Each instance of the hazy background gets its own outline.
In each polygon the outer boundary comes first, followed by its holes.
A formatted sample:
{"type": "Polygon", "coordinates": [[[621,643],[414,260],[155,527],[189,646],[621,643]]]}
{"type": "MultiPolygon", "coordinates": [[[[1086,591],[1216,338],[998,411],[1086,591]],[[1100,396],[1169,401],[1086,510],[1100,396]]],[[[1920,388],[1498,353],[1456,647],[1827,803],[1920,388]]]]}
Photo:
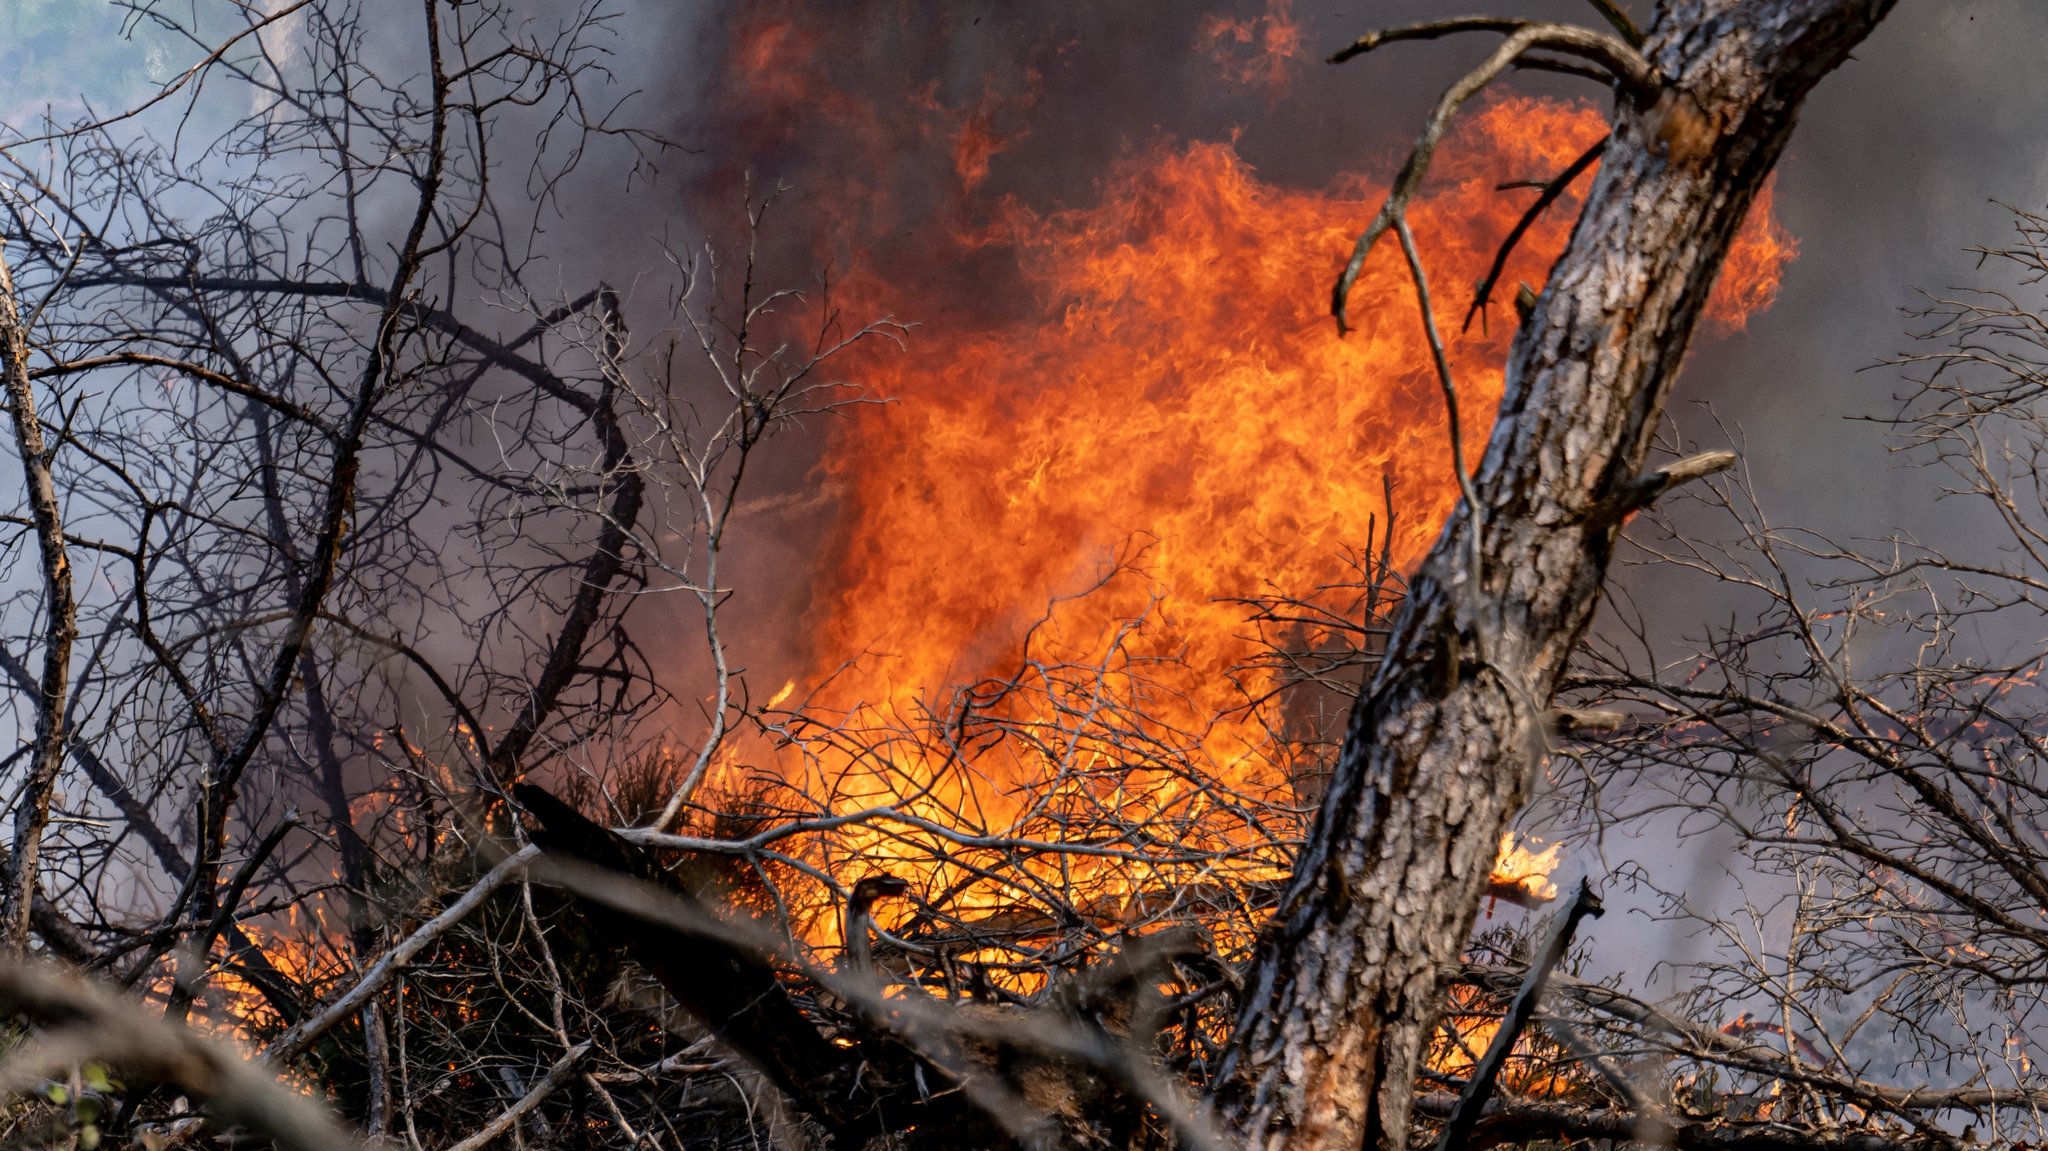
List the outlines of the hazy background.
{"type": "MultiPolygon", "coordinates": [[[[1229,139],[1268,182],[1319,189],[1348,171],[1389,176],[1438,91],[1491,44],[1489,37],[1394,47],[1338,68],[1320,59],[1365,29],[1452,14],[1443,4],[1414,2],[1115,4],[682,3],[620,0],[612,62],[627,119],[659,128],[682,145],[649,166],[623,152],[589,163],[548,224],[552,258],[571,291],[600,276],[626,285],[661,268],[655,238],[730,244],[741,187],[791,182],[774,259],[792,276],[824,262],[864,261],[887,277],[922,277],[947,306],[900,319],[926,325],[989,322],[1030,303],[1004,250],[934,263],[919,230],[969,225],[1005,195],[1043,209],[1090,203],[1110,165],[1155,143],[1229,139]],[[738,80],[732,52],[748,23],[774,18],[816,38],[816,83],[807,96],[776,104],[738,80]],[[915,108],[986,108],[1003,145],[974,189],[962,190],[950,148],[915,108]],[[1212,18],[1257,23],[1286,17],[1299,27],[1301,52],[1274,67],[1214,36],[1212,18]],[[817,103],[820,92],[880,109],[876,135],[851,135],[817,103]]],[[[2043,143],[2048,97],[2038,58],[2048,38],[2048,5],[2016,0],[1903,3],[1848,66],[1819,86],[1779,173],[1776,210],[1801,247],[1775,305],[1741,333],[1697,345],[1671,411],[1685,432],[1711,444],[1719,435],[1693,405],[1705,403],[1741,435],[1745,461],[1771,516],[1843,538],[1903,531],[1935,543],[1968,545],[1973,521],[1937,504],[1930,473],[1894,467],[1880,427],[1849,418],[1890,411],[1898,374],[1872,365],[1902,348],[1917,290],[1994,282],[1967,247],[2002,242],[2011,230],[2001,202],[2048,209],[2043,143]]],[[[0,114],[15,122],[43,105],[111,108],[134,99],[192,59],[192,50],[95,0],[9,0],[0,6],[0,114]]],[[[833,509],[817,502],[738,544],[742,661],[775,683],[803,661],[803,621],[825,573],[811,567],[833,509]]],[[[1671,876],[1707,891],[1727,884],[1736,845],[1694,844],[1681,856],[1646,842],[1610,844],[1614,856],[1647,855],[1671,876]]],[[[803,499],[825,439],[815,432],[784,444],[756,494],[803,499]]],[[[1600,937],[1639,959],[1682,955],[1692,944],[1639,916],[1610,915],[1600,937]]],[[[1619,576],[1676,633],[1717,610],[1647,572],[1619,576]]],[[[635,620],[656,646],[692,651],[693,604],[651,598],[635,620]]],[[[1583,3],[1501,1],[1503,14],[1594,23],[1583,3]]],[[[1512,85],[1540,93],[1605,100],[1590,84],[1522,75],[1512,85]]],[[[556,20],[551,2],[532,4],[534,20],[556,20]]],[[[369,0],[404,17],[410,0],[369,0]]]]}

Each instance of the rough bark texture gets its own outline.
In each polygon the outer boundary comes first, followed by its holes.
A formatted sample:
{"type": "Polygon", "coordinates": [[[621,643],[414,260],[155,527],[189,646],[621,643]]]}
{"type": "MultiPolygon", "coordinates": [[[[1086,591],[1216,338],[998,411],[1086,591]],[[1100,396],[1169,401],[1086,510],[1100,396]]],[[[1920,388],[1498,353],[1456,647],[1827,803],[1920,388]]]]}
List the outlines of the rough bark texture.
{"type": "Polygon", "coordinates": [[[1226,1121],[1263,1151],[1399,1151],[1406,1143],[1417,1058],[1440,1012],[1439,967],[1455,959],[1469,932],[1501,833],[1521,802],[1541,744],[1544,707],[1591,614],[1613,546],[1616,518],[1601,511],[1642,472],[1664,401],[1731,238],[1790,135],[1802,99],[1885,16],[1891,0],[1667,0],[1642,49],[1658,75],[1655,98],[1618,98],[1612,143],[1567,248],[1512,349],[1499,419],[1475,482],[1481,516],[1478,581],[1466,569],[1472,520],[1464,511],[1450,523],[1416,579],[1377,679],[1355,709],[1337,769],[1291,887],[1260,945],[1219,1101],[1226,1121]]]}

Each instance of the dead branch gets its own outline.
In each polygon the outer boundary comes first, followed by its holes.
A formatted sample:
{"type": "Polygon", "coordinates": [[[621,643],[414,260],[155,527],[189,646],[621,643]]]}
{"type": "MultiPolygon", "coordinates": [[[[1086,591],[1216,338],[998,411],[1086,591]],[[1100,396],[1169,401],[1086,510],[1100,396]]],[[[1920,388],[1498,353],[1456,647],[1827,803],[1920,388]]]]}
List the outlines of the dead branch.
{"type": "Polygon", "coordinates": [[[563,1053],[524,1095],[472,1135],[450,1146],[447,1151],[479,1151],[507,1132],[577,1074],[580,1067],[592,1050],[593,1044],[586,1042],[572,1047],[563,1053]]]}
{"type": "Polygon", "coordinates": [[[0,369],[3,373],[15,444],[24,469],[44,585],[43,666],[37,689],[33,756],[14,810],[15,828],[6,872],[9,882],[0,906],[6,918],[0,924],[0,949],[17,958],[26,953],[41,876],[41,844],[50,816],[51,796],[65,757],[72,649],[78,635],[77,610],[57,488],[28,370],[29,340],[10,267],[0,251],[0,369]]]}
{"type": "Polygon", "coordinates": [[[248,1062],[231,1050],[78,977],[41,964],[12,961],[0,964],[0,1007],[41,1025],[41,1035],[0,1062],[0,1087],[18,1094],[51,1077],[61,1077],[84,1061],[104,1061],[142,1082],[161,1084],[205,1101],[220,1118],[266,1135],[288,1151],[358,1151],[359,1146],[318,1104],[277,1082],[258,1064],[248,1062]]]}
{"type": "Polygon", "coordinates": [[[1477,18],[1424,24],[1367,35],[1331,59],[1336,64],[1395,40],[1430,38],[1473,30],[1508,32],[1506,40],[1483,62],[1447,89],[1429,115],[1423,131],[1393,183],[1380,211],[1358,240],[1333,290],[1332,311],[1341,333],[1349,330],[1347,303],[1350,291],[1378,239],[1402,217],[1418,189],[1439,144],[1458,108],[1531,50],[1546,48],[1578,55],[1606,66],[1625,92],[1645,104],[1656,96],[1660,82],[1650,65],[1638,51],[1612,36],[1569,26],[1477,18]]]}
{"type": "Polygon", "coordinates": [[[1691,455],[1655,469],[1623,485],[1590,514],[1595,523],[1611,524],[1649,505],[1668,492],[1681,485],[1731,469],[1738,460],[1734,452],[1718,450],[1691,455]]]}
{"type": "Polygon", "coordinates": [[[313,1015],[291,1027],[265,1047],[258,1057],[268,1063],[290,1060],[321,1035],[358,1012],[393,976],[470,914],[506,882],[521,874],[539,853],[539,848],[530,844],[506,857],[446,908],[383,955],[341,995],[313,1015]]]}
{"type": "MultiPolygon", "coordinates": [[[[1606,149],[1610,137],[1604,136],[1576,159],[1560,174],[1542,185],[1539,196],[1517,221],[1497,250],[1494,259],[1476,289],[1463,326],[1467,330],[1474,319],[1482,314],[1511,254],[1527,231],[1579,176],[1592,167],[1606,149]]],[[[1526,321],[1527,313],[1518,297],[1517,310],[1526,321]]],[[[1534,308],[1532,299],[1528,308],[1534,308]]]]}
{"type": "Polygon", "coordinates": [[[1556,965],[1563,959],[1581,919],[1603,915],[1604,907],[1584,878],[1570,901],[1557,911],[1552,926],[1539,951],[1531,957],[1527,973],[1483,1057],[1478,1061],[1445,1125],[1437,1144],[1438,1151],[1461,1151],[1466,1147],[1492,1096],[1498,1076],[1522,1032],[1533,1015],[1556,965]]]}

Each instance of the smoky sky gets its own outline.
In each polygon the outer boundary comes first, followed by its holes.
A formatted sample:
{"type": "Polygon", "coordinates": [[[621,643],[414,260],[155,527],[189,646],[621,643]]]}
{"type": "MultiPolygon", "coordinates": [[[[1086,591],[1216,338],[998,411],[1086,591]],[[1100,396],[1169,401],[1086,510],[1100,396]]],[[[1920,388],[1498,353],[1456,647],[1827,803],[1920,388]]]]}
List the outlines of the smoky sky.
{"type": "MultiPolygon", "coordinates": [[[[1033,306],[1010,253],[998,247],[936,261],[931,232],[971,226],[1004,196],[1043,210],[1091,204],[1111,166],[1155,144],[1229,139],[1265,181],[1319,189],[1346,172],[1388,177],[1438,92],[1487,48],[1486,37],[1391,47],[1338,67],[1321,60],[1363,30],[1444,15],[1439,3],[1294,3],[1301,50],[1277,85],[1241,73],[1268,5],[1256,0],[1175,5],[755,1],[733,5],[637,5],[624,12],[615,65],[623,86],[639,90],[630,111],[677,142],[653,180],[606,171],[587,215],[567,211],[560,225],[586,267],[639,268],[655,233],[733,247],[744,191],[789,184],[765,245],[790,283],[857,262],[889,279],[913,282],[930,313],[894,317],[923,326],[995,324],[1033,306]],[[959,116],[979,107],[1001,142],[980,185],[963,194],[947,142],[959,116]],[[792,75],[747,74],[747,34],[781,21],[806,40],[792,75]],[[1215,20],[1243,21],[1255,34],[1249,50],[1212,34],[1215,20]],[[873,112],[870,131],[846,131],[849,106],[873,112]],[[809,88],[793,100],[761,96],[777,83],[809,88]]],[[[1901,349],[1916,291],[1984,280],[1966,246],[1997,241],[2009,226],[2000,202],[2044,206],[2042,125],[2048,97],[2032,58],[2048,30],[2048,9],[2014,0],[1902,4],[1849,64],[1819,85],[1779,172],[1777,211],[1801,247],[1774,306],[1737,335],[1698,340],[1670,407],[1681,433],[1714,447],[1727,437],[1698,408],[1705,405],[1736,434],[1761,498],[1772,517],[1848,538],[1900,530],[1937,541],[1970,522],[1934,500],[1932,475],[1894,466],[1880,427],[1847,418],[1889,411],[1900,377],[1873,364],[1901,349]]],[[[832,529],[829,506],[739,541],[736,582],[748,589],[754,666],[777,677],[802,665],[801,632],[815,586],[832,575],[809,568],[832,529]]],[[[826,438],[814,427],[777,446],[756,494],[801,499],[826,438]]],[[[1507,81],[1514,89],[1607,104],[1603,90],[1573,79],[1524,73],[1507,81]]],[[[1513,16],[1597,22],[1588,5],[1558,2],[1507,4],[1513,16]]],[[[1654,596],[1654,575],[1621,573],[1654,596]]]]}
{"type": "MultiPolygon", "coordinates": [[[[945,147],[910,127],[864,139],[839,132],[821,108],[748,106],[733,83],[735,30],[775,6],[701,9],[678,35],[677,69],[661,98],[674,113],[669,129],[695,149],[668,173],[694,224],[713,232],[744,181],[788,180],[802,260],[864,258],[947,302],[936,314],[898,317],[927,325],[990,323],[1031,304],[1001,250],[966,261],[931,263],[925,230],[970,224],[978,205],[1006,195],[1041,208],[1089,204],[1111,166],[1154,143],[1230,139],[1267,182],[1316,189],[1349,172],[1390,176],[1438,92],[1491,45],[1482,38],[1392,47],[1339,67],[1321,59],[1364,30],[1447,15],[1439,3],[1294,4],[1303,50],[1278,86],[1235,74],[1204,38],[1205,20],[1257,18],[1263,4],[783,5],[829,53],[820,68],[834,92],[899,108],[908,94],[941,108],[995,107],[992,128],[1006,139],[974,197],[962,198],[945,147]],[[886,210],[867,215],[849,206],[869,187],[888,192],[886,210]]],[[[1999,242],[2010,229],[2004,206],[2047,208],[2048,83],[2039,79],[2038,46],[2048,42],[2048,6],[2008,0],[1902,4],[1849,64],[1818,86],[1778,173],[1776,211],[1801,248],[1774,306],[1736,335],[1698,340],[1669,407],[1680,434],[1711,448],[1735,439],[1768,515],[1843,539],[1903,533],[1938,544],[1968,546],[1973,518],[1938,500],[1934,473],[1897,466],[1881,426],[1852,418],[1892,412],[1901,376],[1876,364],[1903,349],[1918,292],[1988,282],[1968,246],[1999,242]]],[[[801,530],[750,539],[762,618],[788,626],[749,630],[761,659],[799,661],[808,584],[767,576],[805,568],[831,525],[826,511],[801,530]]],[[[1663,885],[1691,891],[1708,907],[1744,897],[1740,845],[1703,838],[1677,851],[1639,835],[1575,854],[1574,865],[1596,871],[1619,857],[1643,860],[1663,885]]],[[[1612,969],[1647,972],[1654,961],[1694,956],[1702,942],[1652,915],[1651,901],[1616,891],[1616,910],[1598,930],[1612,969]]],[[[1673,636],[1687,635],[1725,606],[1709,592],[1651,568],[1615,574],[1673,636]]],[[[1607,104],[1604,92],[1571,79],[1519,74],[1514,89],[1607,104]]],[[[1576,22],[1597,20],[1585,4],[1507,3],[1508,14],[1576,22]]],[[[768,484],[802,488],[819,438],[791,449],[768,484]]]]}

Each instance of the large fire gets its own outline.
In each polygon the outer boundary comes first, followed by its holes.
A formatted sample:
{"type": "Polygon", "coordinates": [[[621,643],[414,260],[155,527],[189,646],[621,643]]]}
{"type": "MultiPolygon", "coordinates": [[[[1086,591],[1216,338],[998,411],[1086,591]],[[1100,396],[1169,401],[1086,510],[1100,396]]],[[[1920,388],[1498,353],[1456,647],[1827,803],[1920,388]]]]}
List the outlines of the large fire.
{"type": "MultiPolygon", "coordinates": [[[[1340,339],[1322,309],[1330,277],[1382,190],[1361,176],[1315,192],[1265,184],[1227,143],[1196,143],[1138,155],[1107,176],[1094,206],[1047,212],[1004,200],[987,228],[948,239],[954,246],[998,247],[1022,269],[1036,295],[1004,323],[920,327],[906,353],[866,357],[855,374],[896,406],[842,424],[824,467],[841,519],[821,570],[831,581],[815,615],[813,702],[888,718],[951,713],[953,685],[1028,680],[1046,663],[1098,669],[1087,689],[1143,715],[1130,722],[1212,765],[1240,787],[1270,793],[1286,786],[1268,718],[1246,704],[1275,685],[1226,674],[1258,656],[1240,598],[1274,589],[1300,593],[1338,581],[1344,549],[1359,546],[1392,481],[1399,524],[1390,552],[1400,567],[1419,558],[1456,499],[1443,410],[1407,273],[1390,252],[1374,259],[1355,295],[1362,331],[1340,339]]],[[[1434,281],[1439,327],[1457,334],[1472,288],[1533,193],[1504,194],[1499,182],[1554,175],[1602,132],[1591,107],[1507,96],[1484,106],[1442,152],[1436,185],[1413,217],[1434,281]]],[[[939,821],[971,810],[993,827],[1028,808],[1053,769],[1046,748],[1012,746],[962,765],[952,756],[813,761],[811,768],[847,808],[906,798],[939,821]]],[[[1770,220],[1767,195],[1729,261],[1709,318],[1726,330],[1769,301],[1793,244],[1770,220]]],[[[1499,399],[1511,312],[1451,337],[1464,410],[1485,413],[1499,399]]],[[[1528,234],[1502,282],[1540,285],[1575,212],[1567,198],[1528,234]]],[[[1075,701],[1008,689],[994,706],[1009,723],[1072,737],[1075,701]]],[[[879,311],[909,318],[948,310],[895,284],[860,286],[879,311]]],[[[1118,783],[1161,802],[1178,784],[1136,770],[1118,783]]],[[[1468,417],[1466,455],[1475,459],[1489,428],[1468,417]]]]}
{"type": "MultiPolygon", "coordinates": [[[[825,570],[837,581],[818,626],[819,669],[858,661],[856,695],[900,701],[1002,668],[1050,599],[1082,590],[1132,541],[1142,541],[1148,586],[1099,597],[1060,630],[1082,648],[1159,592],[1160,649],[1185,647],[1191,666],[1222,670],[1246,659],[1242,608],[1226,600],[1266,588],[1307,589],[1334,579],[1336,558],[1381,506],[1384,476],[1394,479],[1403,528],[1393,550],[1398,564],[1418,558],[1455,500],[1442,407],[1405,271],[1395,259],[1377,259],[1360,286],[1364,332],[1340,339],[1322,311],[1328,280],[1380,192],[1360,179],[1317,194],[1267,186],[1224,144],[1197,144],[1138,157],[1110,178],[1096,207],[1043,214],[1009,203],[982,242],[1005,245],[1039,293],[1029,313],[992,330],[918,329],[909,353],[862,363],[859,378],[899,406],[843,426],[826,466],[844,516],[825,570]]],[[[1513,98],[1494,101],[1446,151],[1443,185],[1416,214],[1416,230],[1436,280],[1440,326],[1456,332],[1474,284],[1527,199],[1495,191],[1498,180],[1555,173],[1602,130],[1592,109],[1513,98]]],[[[1768,224],[1750,229],[1717,296],[1716,321],[1734,326],[1773,290],[1788,243],[1768,224]]],[[[1452,339],[1466,409],[1485,413],[1498,398],[1512,314],[1452,339]]],[[[1533,231],[1505,278],[1539,283],[1573,215],[1565,203],[1533,231]]],[[[1187,683],[1192,719],[1227,709],[1222,676],[1187,683]]],[[[884,294],[890,312],[907,317],[937,306],[884,294]]],[[[1468,457],[1484,443],[1486,424],[1467,421],[1468,457]]]]}
{"type": "MultiPolygon", "coordinates": [[[[1228,138],[1131,147],[1082,204],[1057,207],[1002,192],[1005,154],[1054,130],[1032,118],[1071,41],[1017,52],[1008,71],[944,84],[925,75],[878,76],[853,66],[845,37],[887,36],[918,16],[883,4],[831,19],[789,0],[752,8],[735,21],[724,99],[758,164],[798,158],[828,189],[805,202],[826,219],[835,306],[851,318],[889,316],[916,324],[903,351],[871,345],[837,370],[893,404],[837,423],[819,473],[836,521],[814,570],[807,671],[771,698],[799,712],[792,751],[732,750],[715,782],[730,796],[761,761],[830,814],[888,813],[843,827],[818,864],[843,884],[878,870],[911,880],[926,901],[995,921],[1014,910],[990,855],[962,856],[997,852],[1044,896],[1109,925],[1141,916],[1160,892],[1276,879],[1314,804],[1310,764],[1290,725],[1287,671],[1266,659],[1272,636],[1248,625],[1247,596],[1318,596],[1344,585],[1371,528],[1397,571],[1421,557],[1456,500],[1444,411],[1407,270],[1392,249],[1375,254],[1352,296],[1359,331],[1341,338],[1325,312],[1330,280],[1383,194],[1390,157],[1313,189],[1263,180],[1228,138]],[[1079,840],[1094,854],[1049,850],[1079,840]]],[[[1504,304],[1465,326],[1474,286],[1536,191],[1580,155],[1605,129],[1594,106],[1502,94],[1474,106],[1439,151],[1430,185],[1411,213],[1460,389],[1468,460],[1483,447],[1517,316],[1504,304]]],[[[1278,101],[1310,54],[1288,0],[1270,0],[1198,21],[1192,48],[1223,84],[1278,101]]],[[[1726,265],[1709,311],[1709,328],[1736,329],[1771,300],[1795,244],[1773,222],[1767,189],[1726,265]]],[[[1587,176],[1526,234],[1493,296],[1511,301],[1519,282],[1538,288],[1570,229],[1587,176]]],[[[1539,902],[1555,850],[1496,875],[1496,888],[1539,902]]],[[[806,932],[833,943],[837,921],[821,905],[806,932]]]]}
{"type": "MultiPolygon", "coordinates": [[[[1048,927],[1039,906],[1053,902],[1112,931],[1186,909],[1241,904],[1240,887],[1279,880],[1314,802],[1303,754],[1271,705],[1286,685],[1247,619],[1246,596],[1317,594],[1343,585],[1371,526],[1397,570],[1419,559],[1456,500],[1444,414],[1407,271],[1389,251],[1370,263],[1353,296],[1359,331],[1340,338],[1324,311],[1329,281],[1385,188],[1360,174],[1308,191],[1265,182],[1228,141],[1155,145],[1104,174],[1093,204],[1052,210],[982,193],[995,157],[1027,134],[1034,91],[990,88],[966,107],[948,107],[928,85],[903,94],[918,131],[896,130],[807,65],[825,46],[799,23],[773,20],[744,25],[734,60],[770,138],[801,108],[865,149],[923,141],[941,157],[959,203],[917,239],[932,250],[905,256],[902,239],[867,234],[892,190],[853,178],[835,191],[834,228],[889,252],[889,265],[997,259],[1016,269],[1028,291],[968,308],[856,263],[836,289],[841,308],[920,321],[904,352],[865,352],[850,373],[894,405],[837,424],[821,473],[838,513],[809,627],[812,673],[769,695],[763,712],[802,707],[796,751],[731,750],[720,783],[728,796],[747,787],[738,767],[760,753],[792,784],[838,815],[888,808],[891,816],[846,826],[814,860],[844,884],[877,871],[912,880],[918,899],[881,910],[897,926],[934,914],[1023,940],[1048,927]]],[[[1534,193],[1500,184],[1550,178],[1604,130],[1593,107],[1505,95],[1477,107],[1442,149],[1431,188],[1411,213],[1467,413],[1491,411],[1517,317],[1505,307],[1465,326],[1472,288],[1534,193]]],[[[1730,331],[1771,301],[1794,244],[1771,220],[1768,190],[1728,260],[1708,314],[1711,326],[1730,331]]],[[[1284,2],[1260,17],[1203,24],[1204,47],[1231,79],[1277,93],[1301,47],[1284,2]]],[[[1572,191],[1524,237],[1495,298],[1541,282],[1577,210],[1572,191]]],[[[1528,907],[1549,900],[1559,847],[1533,852],[1506,838],[1490,893],[1528,907]]],[[[840,923],[828,901],[792,909],[814,943],[837,944],[840,923]]],[[[1490,429],[1467,416],[1465,454],[1475,459],[1490,429]]]]}

